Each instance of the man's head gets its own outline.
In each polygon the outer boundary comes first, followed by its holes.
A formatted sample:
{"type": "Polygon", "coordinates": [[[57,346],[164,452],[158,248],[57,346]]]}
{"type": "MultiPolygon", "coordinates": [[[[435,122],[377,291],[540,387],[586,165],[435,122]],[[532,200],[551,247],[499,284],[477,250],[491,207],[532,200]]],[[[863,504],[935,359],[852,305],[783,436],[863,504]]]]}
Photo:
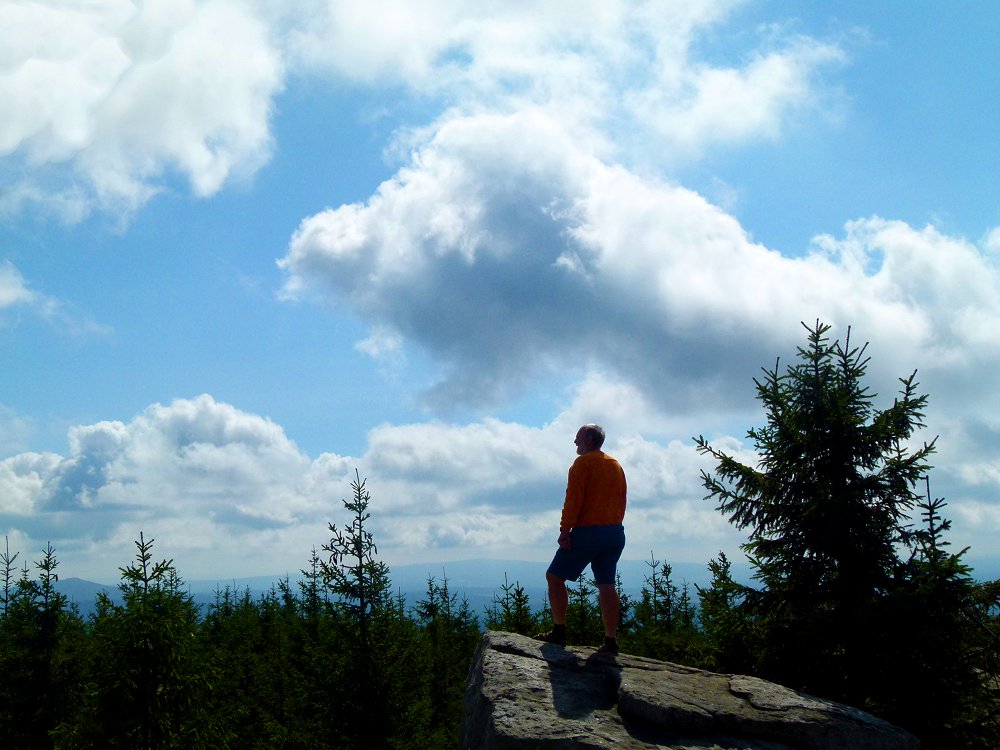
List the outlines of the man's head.
{"type": "Polygon", "coordinates": [[[605,439],[605,432],[603,428],[595,424],[587,424],[580,427],[574,441],[577,447],[577,453],[581,455],[601,448],[605,439]]]}

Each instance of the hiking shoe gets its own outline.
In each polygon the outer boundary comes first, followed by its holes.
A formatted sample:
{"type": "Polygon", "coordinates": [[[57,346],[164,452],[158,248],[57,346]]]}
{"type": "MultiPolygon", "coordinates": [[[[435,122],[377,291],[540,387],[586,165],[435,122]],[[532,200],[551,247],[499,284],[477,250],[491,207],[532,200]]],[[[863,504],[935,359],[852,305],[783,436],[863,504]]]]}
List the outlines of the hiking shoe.
{"type": "Polygon", "coordinates": [[[566,641],[565,632],[559,634],[555,630],[537,634],[533,636],[533,639],[553,644],[563,647],[566,645],[566,641]]]}
{"type": "Polygon", "coordinates": [[[601,654],[617,655],[619,652],[617,641],[616,639],[606,639],[602,645],[596,649],[596,653],[601,654]]]}

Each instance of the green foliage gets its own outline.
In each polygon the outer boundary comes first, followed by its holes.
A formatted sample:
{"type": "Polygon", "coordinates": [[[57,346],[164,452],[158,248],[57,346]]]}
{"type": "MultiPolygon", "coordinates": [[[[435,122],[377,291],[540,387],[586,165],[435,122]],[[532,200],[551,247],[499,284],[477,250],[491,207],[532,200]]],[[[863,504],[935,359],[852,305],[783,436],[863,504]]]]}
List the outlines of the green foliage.
{"type": "Polygon", "coordinates": [[[716,474],[701,474],[709,495],[736,526],[750,533],[745,547],[760,588],[735,586],[723,558],[716,565],[713,584],[700,594],[706,631],[712,639],[712,658],[722,669],[748,670],[791,687],[872,710],[918,733],[927,747],[975,747],[997,740],[986,719],[997,706],[985,695],[983,673],[975,670],[970,617],[976,588],[959,556],[942,551],[948,523],[940,518],[941,501],[923,501],[915,486],[928,470],[934,442],[915,445],[912,440],[923,419],[927,396],[918,394],[914,375],[900,379],[901,391],[891,406],[879,411],[863,382],[868,361],[863,347],[828,340],[829,326],[818,323],[808,331],[808,345],[798,349],[798,362],[779,373],[778,363],[755,383],[768,420],[765,426],[747,431],[760,460],[756,467],[746,466],[697,437],[698,450],[716,459],[716,474]],[[909,519],[917,507],[924,511],[925,529],[914,530],[909,519]],[[908,561],[898,556],[906,548],[913,551],[908,561]]]}
{"type": "Polygon", "coordinates": [[[410,613],[402,596],[390,595],[388,567],[376,559],[375,543],[367,529],[370,496],[359,476],[352,501],[344,501],[353,521],[341,531],[331,524],[330,558],[322,560],[314,549],[297,589],[285,578],[256,599],[247,591],[220,590],[203,614],[195,607],[170,559],[154,562],[151,541],[140,534],[135,562],[121,569],[120,597],[101,596],[87,625],[55,590],[57,560],[50,546],[39,563],[36,581],[25,566],[18,580],[10,550],[0,555],[0,563],[7,571],[0,630],[0,732],[6,748],[283,748],[287,750],[367,748],[443,749],[456,746],[467,669],[480,635],[479,624],[467,601],[449,590],[448,580],[428,582],[427,597],[410,613]]]}
{"type": "Polygon", "coordinates": [[[604,627],[602,622],[598,599],[598,590],[595,582],[582,577],[574,584],[567,582],[568,606],[566,617],[566,635],[568,643],[580,645],[596,645],[602,642],[604,637],[604,627]]]}
{"type": "Polygon", "coordinates": [[[433,578],[428,580],[425,598],[417,602],[416,613],[421,629],[421,650],[424,660],[424,673],[429,706],[428,725],[429,745],[441,747],[456,747],[458,742],[466,678],[469,667],[469,658],[476,648],[480,635],[478,621],[465,598],[460,601],[449,589],[446,575],[438,585],[433,578]]]}
{"type": "Polygon", "coordinates": [[[365,482],[356,471],[356,478],[352,484],[353,498],[344,502],[344,506],[352,515],[351,523],[345,529],[338,529],[335,524],[329,524],[332,539],[322,547],[329,555],[328,560],[319,560],[319,567],[325,583],[339,599],[339,606],[347,610],[350,620],[355,626],[348,634],[362,653],[370,652],[369,631],[373,616],[386,607],[391,593],[388,566],[377,558],[377,549],[373,536],[365,525],[370,518],[368,508],[371,498],[365,482]]]}
{"type": "Polygon", "coordinates": [[[10,586],[11,572],[16,555],[10,556],[8,547],[0,560],[5,568],[3,617],[0,623],[0,723],[8,747],[31,748],[52,748],[50,732],[74,711],[78,697],[75,687],[82,669],[83,624],[75,609],[68,608],[66,598],[55,590],[58,562],[52,547],[48,544],[41,560],[35,564],[39,576],[33,581],[26,566],[14,586],[10,586]]]}
{"type": "Polygon", "coordinates": [[[352,486],[353,497],[343,503],[351,515],[351,523],[342,530],[330,523],[331,540],[322,547],[329,557],[318,562],[324,582],[335,596],[334,607],[337,613],[335,635],[346,648],[341,648],[328,666],[336,678],[330,686],[344,710],[338,720],[342,747],[376,750],[394,745],[403,734],[407,715],[405,707],[409,679],[414,672],[406,667],[414,650],[404,612],[392,599],[388,566],[377,558],[377,547],[367,526],[371,497],[364,480],[357,474],[352,486]]]}
{"type": "Polygon", "coordinates": [[[691,599],[689,586],[685,583],[678,587],[672,580],[672,567],[667,563],[662,563],[651,556],[647,563],[651,572],[645,577],[639,600],[634,604],[631,622],[623,639],[623,646],[632,653],[658,659],[700,666],[704,660],[705,640],[698,628],[696,607],[691,599]]]}
{"type": "Polygon", "coordinates": [[[2,606],[2,611],[0,615],[6,616],[10,604],[16,590],[16,570],[15,563],[19,553],[10,554],[9,542],[9,538],[5,536],[5,551],[0,554],[0,577],[2,577],[2,591],[0,591],[0,606],[2,606]]]}
{"type": "Polygon", "coordinates": [[[623,590],[623,584],[620,573],[617,573],[615,582],[619,600],[620,609],[619,614],[618,632],[619,638],[624,634],[632,632],[636,626],[635,614],[636,604],[632,597],[623,590]]]}
{"type": "Polygon", "coordinates": [[[758,636],[744,605],[749,589],[733,580],[730,561],[721,550],[717,558],[709,562],[708,567],[712,577],[707,588],[696,587],[699,604],[699,622],[705,649],[701,666],[709,670],[748,673],[754,670],[754,657],[758,636]]]}
{"type": "Polygon", "coordinates": [[[980,658],[996,640],[996,629],[991,633],[988,620],[979,609],[983,587],[972,579],[970,568],[960,560],[966,549],[954,554],[944,549],[950,544],[942,537],[951,524],[939,514],[946,504],[942,498],[931,499],[929,485],[926,499],[919,504],[925,526],[914,533],[915,547],[912,556],[900,566],[894,587],[883,600],[884,621],[896,626],[877,634],[894,677],[874,690],[871,709],[914,730],[928,748],[980,747],[1000,741],[1000,714],[996,690],[983,675],[997,675],[996,666],[980,658]]]}
{"type": "Polygon", "coordinates": [[[504,631],[526,635],[531,635],[540,631],[543,625],[541,617],[532,610],[530,599],[518,580],[511,584],[505,572],[504,583],[500,587],[501,594],[495,593],[493,603],[486,611],[484,624],[487,629],[504,631]]]}
{"type": "Polygon", "coordinates": [[[747,432],[759,456],[759,468],[744,465],[698,438],[699,450],[717,459],[716,477],[703,472],[704,487],[737,527],[750,530],[750,538],[744,547],[764,588],[748,596],[744,605],[764,630],[759,670],[779,682],[857,704],[863,701],[872,665],[878,661],[868,634],[878,627],[876,601],[892,582],[897,558],[894,546],[911,540],[904,523],[917,498],[912,486],[927,469],[933,443],[908,453],[907,442],[921,422],[926,396],[916,395],[914,377],[903,379],[901,395],[887,411],[875,410],[873,397],[861,383],[867,363],[864,350],[827,342],[829,326],[818,323],[808,331],[808,346],[798,350],[800,362],[780,373],[777,365],[755,383],[767,417],[767,425],[747,432]]]}
{"type": "Polygon", "coordinates": [[[227,748],[227,738],[218,731],[215,716],[208,710],[215,674],[211,664],[204,658],[197,636],[199,614],[190,597],[182,591],[182,582],[169,559],[152,563],[152,540],[146,541],[141,533],[135,563],[123,568],[120,586],[124,604],[117,605],[102,593],[91,627],[91,661],[82,710],[73,727],[61,731],[61,747],[164,748],[227,748]]]}
{"type": "Polygon", "coordinates": [[[264,749],[274,747],[298,748],[325,747],[314,740],[320,734],[318,718],[327,716],[329,711],[318,711],[320,698],[311,695],[319,686],[316,673],[323,674],[321,657],[314,658],[317,625],[304,616],[305,606],[294,598],[286,578],[254,601],[248,590],[234,593],[227,589],[218,593],[201,624],[200,637],[220,668],[217,693],[216,710],[227,732],[233,736],[232,747],[264,749]]]}

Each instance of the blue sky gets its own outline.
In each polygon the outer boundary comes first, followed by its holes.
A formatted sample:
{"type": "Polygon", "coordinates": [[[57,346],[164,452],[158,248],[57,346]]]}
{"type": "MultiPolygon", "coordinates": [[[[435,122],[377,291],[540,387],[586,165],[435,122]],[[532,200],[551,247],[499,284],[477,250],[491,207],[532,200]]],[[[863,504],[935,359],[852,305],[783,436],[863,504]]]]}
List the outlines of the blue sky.
{"type": "Polygon", "coordinates": [[[745,430],[761,422],[751,378],[778,356],[788,361],[804,337],[799,321],[820,318],[870,344],[870,379],[883,407],[914,368],[931,400],[924,439],[939,436],[931,489],[949,500],[953,544],[978,559],[1000,556],[1000,404],[993,374],[1000,363],[1000,157],[995,126],[1000,77],[994,34],[1000,11],[995,3],[648,2],[524,3],[288,2],[93,2],[6,2],[0,40],[0,393],[0,529],[27,560],[51,541],[67,574],[113,583],[141,530],[189,579],[296,572],[327,536],[356,468],[369,479],[379,550],[391,564],[494,557],[541,560],[550,556],[576,426],[601,421],[630,478],[629,557],[701,562],[744,541],[703,497],[691,435],[702,434],[750,460],[745,430]]]}

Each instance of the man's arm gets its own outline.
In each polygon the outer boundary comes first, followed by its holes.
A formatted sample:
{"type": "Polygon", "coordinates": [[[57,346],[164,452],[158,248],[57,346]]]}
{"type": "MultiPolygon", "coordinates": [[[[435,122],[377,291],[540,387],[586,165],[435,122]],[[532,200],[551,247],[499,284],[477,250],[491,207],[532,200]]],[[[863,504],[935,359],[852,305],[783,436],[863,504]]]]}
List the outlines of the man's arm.
{"type": "Polygon", "coordinates": [[[585,485],[582,466],[578,458],[569,469],[566,494],[560,522],[560,531],[568,533],[577,523],[584,498],[584,489],[585,485]]]}
{"type": "Polygon", "coordinates": [[[569,469],[569,476],[566,481],[566,498],[564,502],[562,516],[559,521],[559,546],[566,550],[570,548],[570,532],[580,516],[580,509],[583,505],[584,484],[583,477],[583,467],[578,458],[569,469]]]}

